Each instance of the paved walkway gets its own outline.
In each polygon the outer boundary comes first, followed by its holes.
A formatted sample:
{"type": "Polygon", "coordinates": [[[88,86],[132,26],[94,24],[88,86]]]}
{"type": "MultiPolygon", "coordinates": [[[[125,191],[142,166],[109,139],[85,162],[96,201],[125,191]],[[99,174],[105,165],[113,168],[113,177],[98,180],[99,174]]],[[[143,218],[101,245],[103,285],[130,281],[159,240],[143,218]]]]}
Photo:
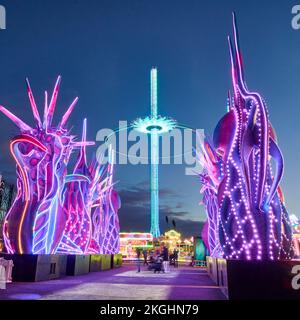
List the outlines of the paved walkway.
{"type": "Polygon", "coordinates": [[[13,283],[8,285],[6,290],[0,290],[0,300],[13,299],[71,300],[133,300],[137,299],[148,300],[221,300],[225,299],[222,293],[209,277],[205,270],[196,268],[182,266],[177,269],[171,268],[171,272],[167,274],[162,273],[158,274],[148,271],[142,269],[141,273],[137,273],[135,267],[131,265],[125,265],[120,268],[102,272],[90,273],[86,275],[71,277],[66,277],[61,279],[34,283],[13,283]]]}

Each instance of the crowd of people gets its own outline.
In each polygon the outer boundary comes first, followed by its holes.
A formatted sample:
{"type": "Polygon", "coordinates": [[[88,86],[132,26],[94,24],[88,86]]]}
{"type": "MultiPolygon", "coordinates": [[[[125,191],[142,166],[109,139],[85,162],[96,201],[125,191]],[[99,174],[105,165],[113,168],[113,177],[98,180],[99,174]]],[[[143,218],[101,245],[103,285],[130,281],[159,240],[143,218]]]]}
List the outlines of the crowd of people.
{"type": "Polygon", "coordinates": [[[144,267],[145,265],[149,271],[153,270],[155,274],[160,272],[169,273],[170,271],[170,266],[178,267],[178,257],[179,251],[176,247],[170,255],[169,250],[165,245],[160,249],[150,251],[145,249],[143,250],[137,247],[137,272],[141,272],[141,266],[142,262],[144,267]]]}

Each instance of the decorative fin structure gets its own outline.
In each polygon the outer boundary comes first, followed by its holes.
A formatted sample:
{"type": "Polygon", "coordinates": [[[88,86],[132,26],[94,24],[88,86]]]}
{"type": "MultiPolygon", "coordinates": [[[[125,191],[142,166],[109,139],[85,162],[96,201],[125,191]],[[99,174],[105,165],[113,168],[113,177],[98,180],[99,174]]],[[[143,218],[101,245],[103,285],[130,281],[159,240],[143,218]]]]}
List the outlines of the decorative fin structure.
{"type": "Polygon", "coordinates": [[[30,102],[33,114],[35,119],[38,126],[38,127],[42,127],[42,125],[40,117],[38,110],[30,85],[28,78],[26,78],[27,89],[28,95],[30,102]]]}
{"type": "Polygon", "coordinates": [[[23,132],[32,132],[33,130],[33,128],[29,126],[19,118],[12,113],[4,107],[2,106],[0,106],[0,111],[5,115],[11,120],[12,120],[17,127],[23,132]]]}
{"type": "Polygon", "coordinates": [[[45,92],[44,96],[45,94],[44,110],[43,125],[43,129],[46,130],[48,126],[48,121],[47,123],[48,119],[47,120],[48,116],[48,93],[46,90],[45,92]]]}
{"type": "Polygon", "coordinates": [[[56,105],[58,95],[61,81],[61,76],[58,76],[53,92],[50,103],[48,108],[47,117],[47,126],[49,127],[51,126],[54,113],[56,105]]]}
{"type": "Polygon", "coordinates": [[[257,179],[259,180],[257,184],[257,192],[255,193],[254,204],[257,208],[261,209],[263,200],[263,197],[266,180],[267,172],[268,152],[269,148],[268,133],[269,128],[268,123],[268,119],[266,109],[261,97],[258,93],[254,92],[249,92],[246,87],[244,80],[242,61],[242,58],[239,46],[239,42],[237,26],[235,14],[233,12],[233,24],[234,32],[235,54],[236,68],[238,91],[242,98],[247,101],[251,101],[252,105],[257,106],[260,117],[260,144],[257,146],[260,150],[260,154],[258,167],[260,172],[257,175],[257,179]]]}
{"type": "Polygon", "coordinates": [[[61,127],[65,127],[66,124],[73,110],[77,103],[79,98],[77,96],[70,106],[64,115],[61,122],[61,127]]]}
{"type": "Polygon", "coordinates": [[[275,194],[278,190],[280,181],[283,175],[284,167],[284,163],[283,156],[280,149],[272,138],[270,138],[270,154],[274,160],[277,166],[277,168],[275,176],[267,198],[265,203],[268,208],[270,204],[275,194]]]}

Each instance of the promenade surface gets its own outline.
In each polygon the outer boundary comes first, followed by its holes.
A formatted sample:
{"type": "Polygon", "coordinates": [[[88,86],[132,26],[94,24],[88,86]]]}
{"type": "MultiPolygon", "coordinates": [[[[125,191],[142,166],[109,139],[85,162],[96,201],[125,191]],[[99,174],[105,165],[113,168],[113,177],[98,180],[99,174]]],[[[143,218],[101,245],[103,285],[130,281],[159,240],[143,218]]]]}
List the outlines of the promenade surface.
{"type": "Polygon", "coordinates": [[[155,274],[144,267],[143,266],[139,274],[134,265],[123,265],[121,268],[100,272],[91,273],[84,275],[73,277],[65,277],[61,279],[55,280],[32,283],[14,283],[8,284],[6,290],[0,290],[0,300],[17,299],[68,300],[133,300],[137,299],[150,300],[224,300],[225,298],[217,286],[212,281],[209,277],[205,269],[194,268],[186,266],[180,266],[176,269],[172,268],[170,273],[166,273],[155,274]]]}

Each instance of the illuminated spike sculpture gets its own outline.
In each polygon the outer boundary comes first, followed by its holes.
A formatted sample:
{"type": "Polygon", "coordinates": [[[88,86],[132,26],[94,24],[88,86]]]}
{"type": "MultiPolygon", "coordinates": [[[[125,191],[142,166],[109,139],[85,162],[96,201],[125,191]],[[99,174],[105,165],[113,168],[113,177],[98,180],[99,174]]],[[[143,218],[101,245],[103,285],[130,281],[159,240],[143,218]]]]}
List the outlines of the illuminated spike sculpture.
{"type": "MultiPolygon", "coordinates": [[[[221,171],[217,173],[219,180],[217,192],[218,220],[218,240],[224,257],[228,259],[255,260],[268,260],[289,259],[293,258],[292,239],[292,232],[288,214],[284,204],[283,196],[279,185],[283,172],[283,157],[277,143],[275,133],[269,120],[265,102],[258,93],[249,91],[245,83],[241,53],[239,47],[235,16],[233,16],[234,32],[234,47],[229,39],[234,95],[233,99],[229,98],[229,106],[227,114],[221,119],[214,132],[214,154],[218,155],[218,166],[221,165],[221,171]],[[275,163],[276,169],[273,175],[271,159],[275,163]]],[[[207,171],[211,179],[215,178],[208,167],[207,171]]],[[[216,156],[211,154],[210,161],[216,156]]]]}
{"type": "Polygon", "coordinates": [[[102,187],[103,172],[106,168],[99,166],[95,160],[89,168],[86,164],[86,154],[85,147],[95,143],[86,141],[86,120],[84,121],[82,142],[75,142],[75,136],[70,135],[66,127],[67,122],[79,98],[76,98],[67,110],[57,128],[51,124],[56,104],[61,78],[58,77],[49,105],[46,91],[45,96],[44,116],[41,120],[28,80],[27,81],[28,95],[36,124],[35,128],[30,127],[5,108],[0,105],[0,111],[8,117],[19,127],[21,134],[11,141],[10,148],[17,165],[17,196],[11,208],[5,218],[3,230],[5,246],[8,253],[31,254],[45,254],[62,253],[81,254],[91,252],[100,253],[100,239],[94,239],[93,234],[92,208],[99,198],[103,198],[106,192],[102,187]],[[80,148],[78,158],[73,171],[71,175],[67,175],[67,167],[71,153],[74,148],[80,148]]]}
{"type": "Polygon", "coordinates": [[[137,130],[143,133],[149,134],[151,138],[151,207],[151,227],[150,232],[155,239],[161,235],[159,225],[159,192],[158,175],[159,153],[159,135],[172,131],[175,127],[177,123],[173,120],[165,117],[158,116],[157,91],[157,69],[152,67],[151,72],[151,116],[143,119],[138,119],[133,123],[133,127],[137,130]]]}
{"type": "MultiPolygon", "coordinates": [[[[63,188],[63,178],[72,148],[75,143],[73,138],[64,127],[65,121],[57,127],[52,127],[52,119],[56,104],[61,79],[60,76],[57,80],[49,105],[46,92],[45,95],[45,104],[43,121],[40,117],[28,80],[27,81],[28,95],[36,124],[35,128],[30,127],[2,106],[0,110],[19,127],[21,134],[11,141],[10,149],[17,165],[17,185],[18,191],[16,199],[4,222],[4,236],[6,248],[9,253],[32,253],[36,250],[45,253],[49,253],[55,251],[61,239],[61,233],[65,224],[65,218],[62,212],[62,204],[59,197],[55,196],[57,192],[61,192],[63,188]]],[[[69,110],[73,108],[77,101],[76,97],[69,110]]],[[[67,120],[67,115],[63,118],[67,120]]]]}

